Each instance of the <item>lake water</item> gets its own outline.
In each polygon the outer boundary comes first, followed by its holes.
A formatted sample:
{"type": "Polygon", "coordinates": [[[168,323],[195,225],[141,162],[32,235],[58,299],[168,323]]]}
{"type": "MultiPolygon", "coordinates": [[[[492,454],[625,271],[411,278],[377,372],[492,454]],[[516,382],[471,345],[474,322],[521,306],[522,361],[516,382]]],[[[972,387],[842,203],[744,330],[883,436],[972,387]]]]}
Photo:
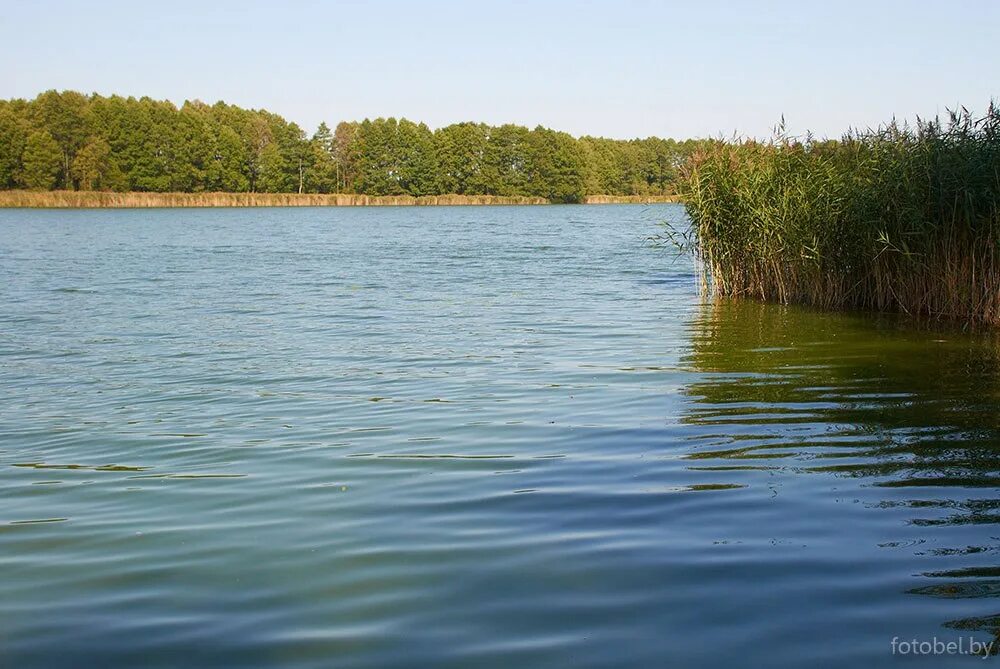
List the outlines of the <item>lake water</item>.
{"type": "MultiPolygon", "coordinates": [[[[995,337],[884,319],[751,304],[709,304],[700,297],[693,264],[647,242],[662,220],[683,221],[682,207],[607,206],[79,211],[0,211],[0,667],[468,667],[871,666],[892,661],[893,639],[991,642],[1000,628],[1000,345],[995,337]]],[[[979,666],[970,657],[895,657],[900,666],[979,666]]]]}

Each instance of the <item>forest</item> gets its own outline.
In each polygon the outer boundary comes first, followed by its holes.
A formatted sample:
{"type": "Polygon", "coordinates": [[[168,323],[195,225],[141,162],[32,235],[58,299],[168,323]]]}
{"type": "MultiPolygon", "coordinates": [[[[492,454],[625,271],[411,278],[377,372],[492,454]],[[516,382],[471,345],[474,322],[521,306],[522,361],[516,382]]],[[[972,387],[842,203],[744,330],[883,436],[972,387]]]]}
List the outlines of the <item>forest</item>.
{"type": "Polygon", "coordinates": [[[298,125],[266,110],[246,109],[220,102],[185,101],[179,108],[170,101],[50,90],[32,99],[0,100],[0,189],[148,192],[327,193],[424,196],[445,194],[541,197],[553,202],[577,202],[587,195],[670,195],[678,191],[681,167],[707,140],[577,138],[548,128],[463,122],[432,130],[426,124],[393,117],[340,122],[332,128],[323,122],[311,137],[298,125]]]}

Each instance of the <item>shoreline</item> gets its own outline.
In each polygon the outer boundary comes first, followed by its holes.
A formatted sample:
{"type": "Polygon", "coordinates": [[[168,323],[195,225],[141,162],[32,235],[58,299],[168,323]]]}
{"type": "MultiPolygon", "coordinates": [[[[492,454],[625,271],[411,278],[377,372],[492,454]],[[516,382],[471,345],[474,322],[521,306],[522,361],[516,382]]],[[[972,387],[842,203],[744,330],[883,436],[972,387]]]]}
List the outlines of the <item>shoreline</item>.
{"type": "MultiPolygon", "coordinates": [[[[209,193],[175,193],[82,191],[14,191],[0,191],[0,208],[201,208],[224,207],[287,207],[380,206],[432,206],[547,205],[552,203],[545,198],[524,196],[450,195],[411,196],[407,195],[373,196],[357,194],[238,193],[215,192],[209,193]]],[[[648,204],[678,202],[679,197],[661,195],[639,196],[589,195],[583,198],[581,204],[648,204]]]]}

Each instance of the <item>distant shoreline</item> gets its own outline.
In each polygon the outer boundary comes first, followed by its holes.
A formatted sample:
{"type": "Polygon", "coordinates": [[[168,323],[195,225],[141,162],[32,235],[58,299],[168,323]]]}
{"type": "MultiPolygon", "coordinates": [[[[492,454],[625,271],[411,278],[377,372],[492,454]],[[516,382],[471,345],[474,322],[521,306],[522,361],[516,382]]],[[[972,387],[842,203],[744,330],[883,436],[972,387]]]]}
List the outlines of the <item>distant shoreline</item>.
{"type": "MultiPolygon", "coordinates": [[[[379,206],[548,205],[550,201],[539,197],[474,195],[388,196],[372,196],[357,194],[236,193],[170,193],[79,191],[0,191],[0,208],[208,208],[212,207],[379,206]]],[[[593,195],[584,197],[582,204],[666,203],[680,201],[676,196],[626,196],[593,195]]]]}

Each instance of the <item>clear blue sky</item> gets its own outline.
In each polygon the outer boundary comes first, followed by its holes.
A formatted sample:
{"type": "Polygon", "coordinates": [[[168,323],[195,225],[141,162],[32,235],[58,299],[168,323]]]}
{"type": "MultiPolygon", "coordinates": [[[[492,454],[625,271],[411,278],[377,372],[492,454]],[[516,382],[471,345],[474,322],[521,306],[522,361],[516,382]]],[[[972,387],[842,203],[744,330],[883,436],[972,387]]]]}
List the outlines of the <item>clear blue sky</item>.
{"type": "Polygon", "coordinates": [[[271,1],[68,2],[7,0],[0,16],[0,97],[29,97],[51,88],[166,98],[179,103],[186,99],[218,100],[275,111],[312,131],[319,122],[380,116],[404,116],[436,127],[463,120],[541,124],[576,134],[689,137],[736,133],[763,136],[784,113],[791,130],[837,135],[850,126],[870,126],[894,116],[933,115],[959,103],[981,111],[993,96],[1000,101],[1000,0],[816,2],[607,1],[462,2],[446,0],[345,2],[271,1]]]}

